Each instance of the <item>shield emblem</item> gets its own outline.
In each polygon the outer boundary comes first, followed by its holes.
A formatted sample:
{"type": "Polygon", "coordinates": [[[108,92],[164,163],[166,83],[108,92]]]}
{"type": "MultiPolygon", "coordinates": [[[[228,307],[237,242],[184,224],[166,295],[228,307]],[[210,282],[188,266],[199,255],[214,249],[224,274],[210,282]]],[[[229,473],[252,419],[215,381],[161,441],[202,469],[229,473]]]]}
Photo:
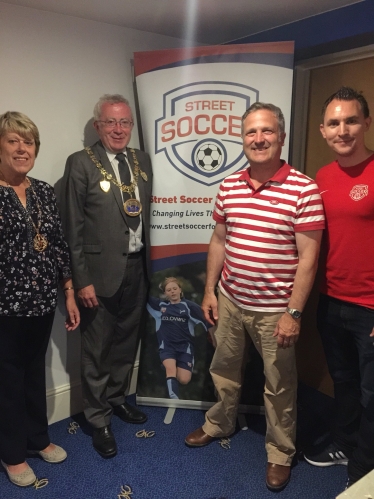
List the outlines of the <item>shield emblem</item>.
{"type": "Polygon", "coordinates": [[[176,88],[163,95],[163,116],[155,121],[155,153],[165,155],[169,163],[182,174],[199,183],[206,185],[213,185],[220,182],[230,174],[243,169],[248,163],[243,151],[241,133],[241,116],[252,103],[259,100],[259,91],[251,87],[236,83],[213,81],[206,81],[187,84],[176,88]]]}
{"type": "Polygon", "coordinates": [[[362,199],[368,195],[368,185],[360,184],[358,184],[353,187],[350,192],[350,196],[354,201],[358,201],[362,199]]]}

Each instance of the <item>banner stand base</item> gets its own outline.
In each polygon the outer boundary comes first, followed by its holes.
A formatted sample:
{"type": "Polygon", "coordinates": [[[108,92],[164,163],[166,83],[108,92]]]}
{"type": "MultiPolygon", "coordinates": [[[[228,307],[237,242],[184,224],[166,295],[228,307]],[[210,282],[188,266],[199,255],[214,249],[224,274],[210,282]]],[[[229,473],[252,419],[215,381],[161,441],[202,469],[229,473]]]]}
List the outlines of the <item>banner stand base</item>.
{"type": "MultiPolygon", "coordinates": [[[[164,407],[168,408],[168,412],[164,418],[168,418],[169,410],[171,419],[172,419],[176,408],[184,409],[207,410],[215,404],[215,402],[208,402],[191,400],[145,397],[136,395],[136,401],[137,405],[164,407]]],[[[240,404],[238,410],[238,421],[243,430],[246,424],[244,414],[253,414],[264,415],[265,413],[264,406],[240,404]],[[243,428],[241,423],[241,422],[243,422],[243,428]]]]}
{"type": "Polygon", "coordinates": [[[241,430],[248,430],[248,426],[246,420],[246,419],[243,413],[239,413],[237,417],[237,420],[239,424],[241,430]]]}
{"type": "Polygon", "coordinates": [[[172,421],[176,410],[176,408],[170,408],[172,407],[168,408],[166,415],[164,419],[164,424],[171,424],[172,421]]]}

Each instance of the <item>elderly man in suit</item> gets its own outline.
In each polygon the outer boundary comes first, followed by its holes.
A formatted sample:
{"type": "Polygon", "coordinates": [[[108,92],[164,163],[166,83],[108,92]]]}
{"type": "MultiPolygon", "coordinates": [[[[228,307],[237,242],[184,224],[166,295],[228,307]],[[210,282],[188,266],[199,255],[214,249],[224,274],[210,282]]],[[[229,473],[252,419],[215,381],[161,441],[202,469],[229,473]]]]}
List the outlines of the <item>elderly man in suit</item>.
{"type": "Polygon", "coordinates": [[[61,212],[72,259],[74,285],[82,311],[81,329],[82,335],[82,385],[85,416],[93,428],[93,446],[102,457],[111,457],[117,454],[117,447],[110,423],[113,413],[127,423],[144,423],[148,417],[138,409],[128,404],[125,397],[128,390],[139,340],[150,275],[150,205],[152,178],[151,160],[146,153],[128,147],[133,126],[133,116],[128,101],[120,95],[103,95],[94,108],[94,125],[100,140],[91,147],[75,153],[68,158],[62,182],[61,199],[61,212]]]}

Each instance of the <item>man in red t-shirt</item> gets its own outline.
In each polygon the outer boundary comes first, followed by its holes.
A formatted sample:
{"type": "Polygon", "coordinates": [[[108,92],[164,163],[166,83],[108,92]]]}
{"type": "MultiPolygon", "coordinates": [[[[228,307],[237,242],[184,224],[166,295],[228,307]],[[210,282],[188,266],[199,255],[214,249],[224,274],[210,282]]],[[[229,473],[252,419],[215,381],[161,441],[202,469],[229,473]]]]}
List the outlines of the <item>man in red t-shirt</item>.
{"type": "Polygon", "coordinates": [[[313,465],[322,467],[338,464],[348,464],[348,486],[358,480],[374,468],[374,223],[374,153],[365,146],[365,134],[369,129],[371,121],[367,102],[361,94],[348,87],[342,87],[325,102],[322,111],[323,122],[320,126],[321,133],[336,155],[336,161],[322,168],[317,174],[316,180],[323,199],[326,217],[326,253],[324,275],[318,309],[317,323],[322,339],[330,373],[334,383],[336,413],[331,441],[322,452],[315,451],[305,455],[306,460],[313,465]]]}

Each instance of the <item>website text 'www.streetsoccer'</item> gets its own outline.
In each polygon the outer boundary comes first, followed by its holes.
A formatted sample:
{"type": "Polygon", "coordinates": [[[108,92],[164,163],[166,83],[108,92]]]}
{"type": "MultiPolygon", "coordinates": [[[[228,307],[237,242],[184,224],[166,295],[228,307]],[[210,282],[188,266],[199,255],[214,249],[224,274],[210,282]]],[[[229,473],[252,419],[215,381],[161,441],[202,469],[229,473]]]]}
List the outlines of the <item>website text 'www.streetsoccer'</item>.
{"type": "Polygon", "coordinates": [[[202,229],[206,230],[210,229],[211,230],[215,228],[215,224],[214,223],[204,224],[188,224],[182,223],[184,224],[155,224],[151,225],[152,230],[153,229],[158,229],[162,230],[164,229],[168,230],[185,229],[202,229]]]}

